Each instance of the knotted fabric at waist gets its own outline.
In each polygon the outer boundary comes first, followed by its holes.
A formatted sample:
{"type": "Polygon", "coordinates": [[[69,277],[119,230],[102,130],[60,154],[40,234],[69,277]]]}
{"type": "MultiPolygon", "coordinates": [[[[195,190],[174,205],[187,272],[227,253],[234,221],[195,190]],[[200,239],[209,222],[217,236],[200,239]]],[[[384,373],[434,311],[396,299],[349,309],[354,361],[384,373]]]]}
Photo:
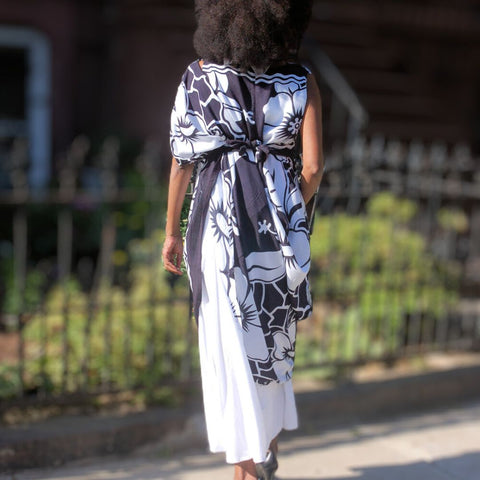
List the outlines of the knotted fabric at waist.
{"type": "Polygon", "coordinates": [[[273,145],[263,144],[259,140],[247,141],[229,139],[221,146],[209,152],[198,173],[198,180],[196,186],[195,198],[187,230],[186,243],[192,290],[194,315],[197,321],[201,299],[202,284],[201,269],[201,234],[204,230],[205,220],[212,191],[219,173],[224,168],[228,168],[228,162],[222,158],[225,152],[237,151],[242,159],[256,165],[261,176],[262,169],[261,165],[271,153],[284,156],[293,162],[297,153],[296,149],[283,148],[273,145]],[[249,151],[255,152],[252,161],[249,151]]]}
{"type": "Polygon", "coordinates": [[[269,154],[275,154],[293,158],[296,152],[295,148],[289,148],[276,146],[263,143],[259,140],[248,140],[228,139],[225,144],[216,149],[215,148],[215,153],[220,154],[231,151],[237,150],[242,157],[249,161],[251,161],[248,151],[253,151],[254,155],[254,163],[263,163],[267,158],[269,154]]]}

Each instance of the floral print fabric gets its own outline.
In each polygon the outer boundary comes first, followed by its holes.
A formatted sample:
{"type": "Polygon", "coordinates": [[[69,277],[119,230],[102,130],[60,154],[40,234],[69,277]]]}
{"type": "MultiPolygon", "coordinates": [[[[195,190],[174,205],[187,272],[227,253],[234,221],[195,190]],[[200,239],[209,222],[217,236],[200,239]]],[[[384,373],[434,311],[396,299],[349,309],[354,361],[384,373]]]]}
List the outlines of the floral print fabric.
{"type": "Polygon", "coordinates": [[[290,379],[294,363],[296,322],[310,316],[311,302],[307,276],[310,266],[309,234],[305,208],[295,171],[298,138],[306,105],[306,78],[309,72],[302,65],[290,64],[269,70],[265,74],[243,73],[229,66],[194,62],[187,69],[178,90],[172,113],[170,139],[172,153],[180,165],[198,162],[199,167],[185,240],[185,258],[194,300],[194,312],[198,317],[202,296],[202,282],[224,282],[233,317],[242,328],[246,354],[254,380],[259,383],[284,382],[290,379]],[[202,258],[201,239],[206,228],[213,234],[215,254],[218,262],[215,278],[203,278],[202,265],[209,258],[202,258]]]}

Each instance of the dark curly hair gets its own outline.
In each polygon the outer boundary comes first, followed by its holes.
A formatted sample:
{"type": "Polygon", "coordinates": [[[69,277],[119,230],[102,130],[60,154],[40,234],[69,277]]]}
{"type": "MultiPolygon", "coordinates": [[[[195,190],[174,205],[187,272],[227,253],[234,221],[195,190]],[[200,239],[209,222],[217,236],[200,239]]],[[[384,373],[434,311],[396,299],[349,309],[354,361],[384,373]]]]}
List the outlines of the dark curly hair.
{"type": "Polygon", "coordinates": [[[300,43],[311,16],[312,0],[195,0],[195,11],[198,25],[194,37],[194,47],[198,55],[206,61],[220,64],[228,63],[242,70],[264,70],[272,65],[284,63],[296,58],[300,43]]]}

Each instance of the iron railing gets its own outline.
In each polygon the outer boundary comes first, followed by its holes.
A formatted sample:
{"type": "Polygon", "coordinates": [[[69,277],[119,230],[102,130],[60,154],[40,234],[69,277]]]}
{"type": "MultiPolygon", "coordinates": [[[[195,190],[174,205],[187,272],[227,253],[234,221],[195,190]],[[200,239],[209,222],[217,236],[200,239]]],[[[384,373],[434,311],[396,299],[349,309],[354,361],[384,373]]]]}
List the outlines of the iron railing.
{"type": "MultiPolygon", "coordinates": [[[[11,151],[9,167],[11,188],[0,192],[3,224],[1,243],[0,395],[5,399],[31,396],[53,398],[66,393],[78,394],[151,387],[191,379],[198,375],[195,328],[191,318],[187,280],[167,275],[160,262],[166,186],[159,178],[159,155],[150,144],[132,163],[137,167],[121,175],[118,168],[119,144],[114,138],[107,139],[97,152],[91,152],[88,139],[81,137],[75,140],[58,168],[58,183],[40,196],[27,188],[25,145],[19,140],[11,151]]],[[[315,304],[313,318],[300,324],[297,349],[297,368],[322,366],[337,368],[379,360],[389,361],[434,350],[476,350],[480,344],[480,177],[475,168],[478,163],[464,144],[449,148],[440,141],[429,145],[416,141],[405,143],[378,136],[357,139],[327,152],[325,173],[318,196],[317,215],[312,241],[312,270],[310,278],[315,304]]]]}
{"type": "Polygon", "coordinates": [[[355,92],[338,68],[321,48],[315,40],[307,37],[304,41],[301,53],[304,60],[310,67],[318,80],[322,94],[322,102],[324,121],[324,142],[327,149],[338,142],[349,144],[359,136],[368,123],[369,115],[355,92]]]}
{"type": "Polygon", "coordinates": [[[304,349],[312,357],[303,360],[310,366],[356,365],[377,359],[388,361],[433,350],[444,351],[459,349],[476,350],[480,349],[480,224],[480,178],[476,170],[477,161],[464,143],[449,148],[441,141],[427,145],[419,141],[403,142],[378,135],[367,139],[360,135],[351,143],[330,151],[326,159],[326,172],[319,192],[316,229],[312,238],[313,261],[312,282],[317,308],[312,321],[303,325],[299,339],[299,353],[304,349]],[[317,349],[301,347],[309,343],[317,349]]]}

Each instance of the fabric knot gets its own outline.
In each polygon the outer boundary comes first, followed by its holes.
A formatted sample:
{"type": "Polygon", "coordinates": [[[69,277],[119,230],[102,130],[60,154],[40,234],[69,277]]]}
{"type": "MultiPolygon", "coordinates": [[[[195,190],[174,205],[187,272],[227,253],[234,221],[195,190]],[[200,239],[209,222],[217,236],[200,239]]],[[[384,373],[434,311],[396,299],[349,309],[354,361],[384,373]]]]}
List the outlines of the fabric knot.
{"type": "Polygon", "coordinates": [[[285,155],[283,156],[292,157],[294,153],[291,149],[266,144],[257,139],[255,140],[248,140],[228,139],[222,148],[229,151],[233,150],[237,150],[242,157],[248,161],[251,161],[247,151],[253,151],[254,155],[255,163],[264,163],[267,158],[271,153],[285,155]]]}
{"type": "Polygon", "coordinates": [[[260,144],[256,146],[255,155],[258,164],[259,163],[263,163],[267,158],[270,153],[270,147],[266,144],[260,144]]]}

